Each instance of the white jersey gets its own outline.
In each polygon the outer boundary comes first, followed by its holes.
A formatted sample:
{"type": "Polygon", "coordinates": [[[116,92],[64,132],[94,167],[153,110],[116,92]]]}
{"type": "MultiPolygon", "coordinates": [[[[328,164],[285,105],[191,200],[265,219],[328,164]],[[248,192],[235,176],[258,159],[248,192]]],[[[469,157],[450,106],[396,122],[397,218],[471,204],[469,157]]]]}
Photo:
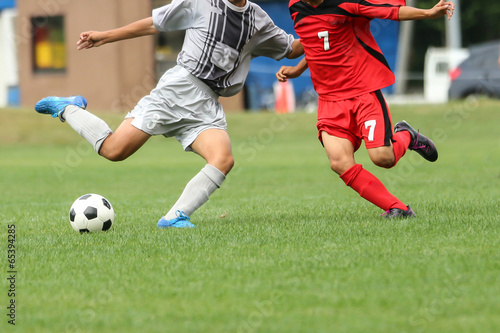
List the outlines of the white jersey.
{"type": "Polygon", "coordinates": [[[182,49],[177,58],[177,63],[202,81],[221,96],[233,96],[241,90],[248,74],[251,59],[260,56],[264,56],[279,60],[283,58],[292,50],[293,36],[276,26],[267,13],[254,3],[247,1],[245,7],[238,7],[232,4],[227,0],[175,0],[170,4],[153,10],[153,22],[156,28],[160,31],[186,30],[185,40],[182,49]]]}

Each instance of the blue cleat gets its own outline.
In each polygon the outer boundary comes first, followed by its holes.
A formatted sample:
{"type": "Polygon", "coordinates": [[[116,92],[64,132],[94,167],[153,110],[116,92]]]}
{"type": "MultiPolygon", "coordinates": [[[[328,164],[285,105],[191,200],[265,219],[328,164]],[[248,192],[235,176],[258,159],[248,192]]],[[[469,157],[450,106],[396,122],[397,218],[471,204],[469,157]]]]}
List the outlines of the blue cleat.
{"type": "Polygon", "coordinates": [[[176,213],[177,217],[173,219],[167,220],[166,220],[162,217],[158,222],[157,226],[160,228],[167,228],[171,227],[180,228],[192,228],[196,227],[195,225],[190,222],[189,223],[190,219],[186,214],[179,210],[177,210],[176,213]]]}
{"type": "Polygon", "coordinates": [[[81,108],[85,109],[87,107],[87,103],[86,99],[82,96],[78,95],[79,96],[64,97],[60,97],[52,96],[44,98],[37,102],[35,106],[35,110],[39,113],[46,114],[50,114],[54,118],[59,117],[63,122],[64,120],[60,117],[65,108],[69,105],[74,105],[81,108]]]}

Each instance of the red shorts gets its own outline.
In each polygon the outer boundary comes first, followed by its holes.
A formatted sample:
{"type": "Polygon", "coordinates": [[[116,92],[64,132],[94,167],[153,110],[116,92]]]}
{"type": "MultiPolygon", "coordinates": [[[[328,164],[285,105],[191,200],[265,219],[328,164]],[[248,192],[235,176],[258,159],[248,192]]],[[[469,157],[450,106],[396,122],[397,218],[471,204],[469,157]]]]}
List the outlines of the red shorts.
{"type": "Polygon", "coordinates": [[[377,91],[345,100],[333,101],[319,99],[318,110],[318,120],[317,124],[319,141],[322,141],[321,132],[323,131],[330,135],[350,140],[354,147],[356,152],[364,139],[366,148],[374,148],[384,146],[390,146],[393,133],[392,130],[392,122],[388,107],[380,90],[377,91]]]}

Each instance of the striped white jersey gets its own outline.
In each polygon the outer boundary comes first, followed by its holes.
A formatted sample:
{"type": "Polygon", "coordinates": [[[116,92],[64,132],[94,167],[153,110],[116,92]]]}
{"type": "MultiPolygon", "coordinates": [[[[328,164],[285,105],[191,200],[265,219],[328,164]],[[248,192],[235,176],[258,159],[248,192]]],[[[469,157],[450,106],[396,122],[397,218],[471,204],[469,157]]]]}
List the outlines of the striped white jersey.
{"type": "Polygon", "coordinates": [[[153,21],[156,28],[161,31],[186,30],[185,40],[176,62],[204,82],[220,96],[232,96],[239,92],[242,88],[248,73],[251,59],[258,56],[264,56],[279,60],[285,57],[291,50],[294,37],[275,25],[267,13],[257,5],[248,1],[244,7],[238,7],[225,0],[175,0],[170,4],[153,10],[153,21]]]}

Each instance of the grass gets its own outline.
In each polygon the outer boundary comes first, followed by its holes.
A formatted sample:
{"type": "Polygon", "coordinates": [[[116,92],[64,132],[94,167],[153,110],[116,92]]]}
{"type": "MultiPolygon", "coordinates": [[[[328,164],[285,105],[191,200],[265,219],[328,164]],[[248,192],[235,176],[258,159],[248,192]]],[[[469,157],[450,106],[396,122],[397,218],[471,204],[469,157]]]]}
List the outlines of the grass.
{"type": "MultiPolygon", "coordinates": [[[[499,224],[500,171],[499,102],[486,100],[472,103],[461,102],[442,106],[391,106],[394,122],[405,119],[435,140],[441,154],[437,163],[428,163],[410,151],[393,170],[373,167],[362,147],[356,159],[384,182],[391,192],[413,207],[419,218],[407,221],[385,221],[379,217],[381,211],[358,196],[330,171],[324,151],[316,138],[315,114],[278,115],[267,113],[227,115],[237,164],[221,188],[192,217],[196,230],[158,230],[155,223],[173,204],[189,179],[205,164],[196,154],[184,153],[176,140],[154,137],[138,153],[122,163],[111,163],[99,157],[69,126],[29,110],[0,109],[0,161],[3,276],[1,285],[2,331],[8,327],[9,285],[7,279],[8,224],[16,227],[16,332],[446,332],[495,332],[500,330],[500,263],[499,224]],[[108,233],[75,234],[68,222],[68,209],[78,196],[91,192],[102,194],[112,202],[117,216],[113,227],[108,233]]],[[[115,128],[124,115],[101,114],[115,128]]]]}

